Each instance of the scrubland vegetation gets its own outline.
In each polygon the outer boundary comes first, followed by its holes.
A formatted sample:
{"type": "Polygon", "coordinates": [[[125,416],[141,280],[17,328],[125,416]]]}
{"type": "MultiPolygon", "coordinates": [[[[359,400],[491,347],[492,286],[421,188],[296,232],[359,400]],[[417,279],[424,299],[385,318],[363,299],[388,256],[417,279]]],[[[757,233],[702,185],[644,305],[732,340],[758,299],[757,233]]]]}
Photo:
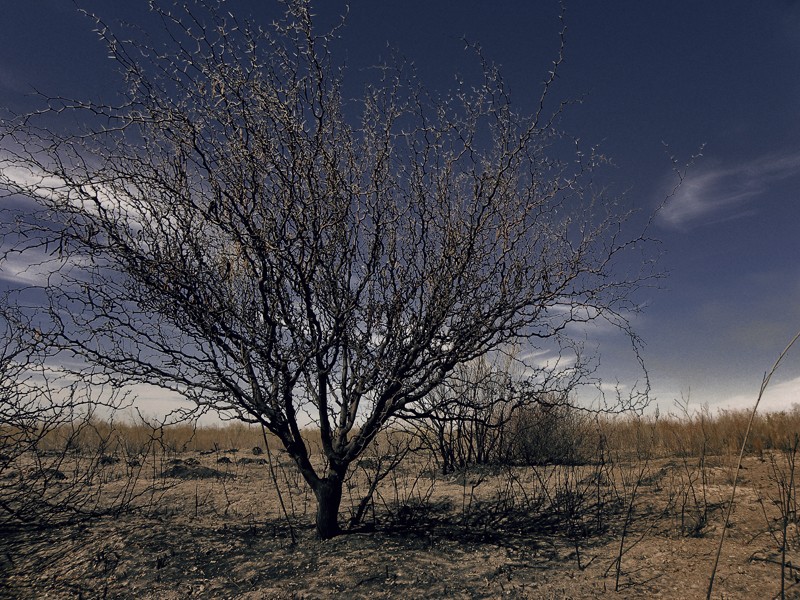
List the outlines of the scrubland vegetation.
{"type": "MultiPolygon", "coordinates": [[[[494,427],[491,422],[473,422],[472,416],[460,423],[456,417],[450,420],[443,440],[452,459],[445,471],[481,464],[584,464],[594,462],[601,446],[622,456],[636,456],[639,444],[646,445],[648,454],[657,458],[713,456],[732,456],[739,453],[751,411],[724,409],[713,413],[708,407],[657,415],[603,415],[569,406],[535,406],[520,411],[505,422],[494,427]]],[[[167,425],[135,418],[111,422],[100,419],[92,419],[68,426],[62,426],[48,430],[37,440],[37,449],[55,453],[68,448],[79,454],[99,451],[119,457],[145,456],[154,447],[167,454],[194,452],[250,452],[255,446],[265,450],[264,433],[260,427],[236,421],[210,425],[183,423],[167,425]]],[[[784,449],[800,429],[800,403],[784,411],[757,414],[745,448],[746,454],[761,457],[765,451],[784,449]]],[[[387,452],[399,443],[412,440],[417,452],[427,452],[443,464],[437,424],[426,423],[414,428],[396,428],[381,435],[376,441],[376,447],[387,452]]],[[[319,431],[305,428],[303,435],[310,445],[319,447],[319,431]]],[[[266,434],[272,452],[282,452],[280,444],[271,434],[266,434]]]]}
{"type": "MultiPolygon", "coordinates": [[[[681,413],[677,415],[603,416],[563,406],[527,408],[492,430],[453,426],[441,440],[438,427],[391,430],[381,435],[347,475],[340,521],[346,533],[337,544],[318,542],[313,534],[315,500],[289,455],[258,428],[237,422],[213,427],[183,424],[157,428],[144,422],[113,423],[92,419],[55,426],[21,454],[2,453],[0,477],[5,583],[8,597],[97,595],[155,597],[160,595],[214,597],[323,597],[338,590],[356,596],[426,593],[426,580],[432,596],[473,597],[588,597],[605,593],[628,598],[657,593],[670,595],[669,574],[675,568],[692,591],[678,597],[702,597],[710,569],[713,541],[722,524],[749,414],[738,411],[681,413]],[[412,579],[392,570],[397,562],[423,556],[451,571],[429,572],[411,563],[412,579]],[[362,563],[346,576],[336,560],[352,561],[356,555],[362,563]],[[308,571],[310,563],[334,570],[328,578],[308,571]],[[460,564],[449,564],[453,552],[467,553],[460,564]],[[468,553],[484,553],[489,563],[473,560],[468,553]],[[69,536],[78,536],[85,544],[78,549],[69,536]]],[[[798,538],[795,465],[800,427],[800,407],[756,416],[747,449],[744,480],[717,586],[725,598],[752,597],[753,589],[794,590],[798,538]]],[[[303,432],[311,448],[318,443],[318,431],[303,432]]],[[[314,466],[324,470],[324,457],[317,453],[314,466]]],[[[6,428],[2,440],[15,439],[6,428]]]]}
{"type": "Polygon", "coordinates": [[[29,262],[35,282],[20,278],[0,301],[0,595],[15,597],[219,598],[438,597],[698,597],[706,588],[715,545],[709,534],[731,529],[716,588],[726,598],[793,593],[798,540],[795,471],[800,410],[758,417],[748,437],[748,414],[679,408],[674,416],[639,416],[650,400],[648,377],[632,321],[661,273],[652,227],[656,213],[640,215],[597,183],[596,171],[609,162],[600,150],[561,129],[561,115],[572,103],[555,92],[565,46],[564,20],[538,96],[514,103],[500,71],[477,44],[467,46],[476,67],[450,91],[428,90],[401,59],[381,65],[356,99],[344,82],[346,54],[337,50],[342,24],[320,33],[309,0],[285,0],[278,18],[267,26],[237,17],[215,2],[148,3],[156,33],[121,26],[119,34],[99,16],[89,16],[125,84],[111,103],[42,95],[40,109],[0,120],[0,196],[13,205],[0,223],[0,263],[29,262]],[[594,412],[574,407],[570,399],[581,385],[603,392],[598,358],[583,344],[596,323],[625,338],[642,376],[594,412]],[[192,406],[170,423],[125,418],[140,385],[180,394],[192,406]],[[226,415],[239,422],[200,428],[191,418],[206,413],[226,415]],[[740,477],[739,447],[746,440],[748,476],[740,477]]]}

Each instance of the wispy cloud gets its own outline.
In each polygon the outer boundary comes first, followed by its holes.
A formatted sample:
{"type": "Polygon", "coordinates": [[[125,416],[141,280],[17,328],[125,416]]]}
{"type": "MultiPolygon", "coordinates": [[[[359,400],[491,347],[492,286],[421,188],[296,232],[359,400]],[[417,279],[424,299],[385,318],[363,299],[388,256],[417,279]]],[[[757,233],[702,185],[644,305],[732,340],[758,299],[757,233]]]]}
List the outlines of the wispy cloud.
{"type": "Polygon", "coordinates": [[[519,359],[525,367],[526,374],[539,373],[543,371],[552,372],[562,371],[573,368],[577,362],[577,357],[573,354],[566,354],[553,349],[545,350],[539,349],[524,354],[519,357],[519,359]]]}
{"type": "MultiPolygon", "coordinates": [[[[759,405],[759,412],[784,411],[792,410],[800,399],[800,376],[780,382],[771,384],[767,389],[759,405]]],[[[711,408],[725,408],[739,410],[751,410],[756,400],[758,393],[757,385],[753,385],[754,389],[750,395],[738,394],[725,399],[711,408]]]]}
{"type": "Polygon", "coordinates": [[[175,219],[166,212],[158,212],[157,204],[144,197],[135,187],[94,182],[97,177],[90,168],[85,167],[91,160],[83,158],[77,162],[81,163],[70,175],[73,181],[68,181],[58,174],[51,174],[35,163],[39,159],[46,161],[46,157],[27,158],[25,149],[17,155],[12,152],[0,150],[0,188],[4,193],[0,198],[10,198],[17,202],[30,202],[42,204],[46,208],[52,206],[77,208],[85,215],[99,215],[101,209],[116,216],[120,223],[124,219],[127,226],[134,231],[140,230],[148,223],[175,219]]]}
{"type": "Polygon", "coordinates": [[[0,254],[3,254],[3,258],[0,262],[0,280],[11,283],[15,286],[31,286],[38,287],[57,286],[61,284],[63,275],[74,268],[82,268],[89,264],[88,259],[75,256],[61,256],[56,253],[47,253],[43,248],[29,249],[22,252],[4,252],[0,247],[0,254]]]}
{"type": "Polygon", "coordinates": [[[757,158],[750,161],[733,165],[721,165],[704,169],[687,177],[673,197],[669,199],[659,214],[659,221],[664,227],[686,230],[699,225],[736,218],[751,213],[752,209],[747,206],[748,201],[764,193],[772,184],[797,174],[800,170],[800,153],[784,155],[770,155],[757,158]]]}
{"type": "Polygon", "coordinates": [[[41,254],[34,259],[32,259],[29,252],[25,254],[16,254],[8,255],[0,264],[0,279],[20,285],[46,286],[49,276],[58,269],[52,266],[52,261],[41,254]]]}

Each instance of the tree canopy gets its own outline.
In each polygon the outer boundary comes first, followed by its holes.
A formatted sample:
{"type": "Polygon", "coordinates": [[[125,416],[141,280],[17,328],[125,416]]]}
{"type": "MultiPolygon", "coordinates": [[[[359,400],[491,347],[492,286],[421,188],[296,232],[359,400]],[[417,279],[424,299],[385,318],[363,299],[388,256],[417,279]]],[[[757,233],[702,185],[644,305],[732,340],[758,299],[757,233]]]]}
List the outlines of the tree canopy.
{"type": "MultiPolygon", "coordinates": [[[[98,18],[98,30],[124,75],[125,87],[116,103],[49,98],[43,110],[2,123],[0,181],[7,196],[30,198],[38,208],[25,207],[6,231],[7,252],[44,253],[57,263],[39,328],[78,363],[84,375],[119,383],[143,382],[176,391],[198,404],[262,425],[279,438],[318,497],[317,530],[325,538],[338,532],[337,516],[346,469],[392,419],[424,417],[432,393],[458,366],[513,345],[569,347],[568,325],[604,318],[635,338],[625,315],[636,308],[631,296],[652,274],[645,232],[628,232],[629,213],[591,187],[591,173],[600,158],[557,129],[561,105],[547,111],[560,53],[539,97],[517,109],[498,70],[473,46],[482,76],[443,96],[429,93],[402,61],[376,67],[374,80],[356,101],[344,98],[345,70],[335,58],[336,30],[318,33],[305,0],[289,0],[284,19],[266,29],[199,2],[177,12],[154,6],[170,42],[164,46],[120,39],[98,18]],[[305,425],[320,429],[323,461],[317,463],[300,432],[305,425]]],[[[585,365],[579,360],[525,368],[528,381],[547,380],[553,389],[585,365]]]]}

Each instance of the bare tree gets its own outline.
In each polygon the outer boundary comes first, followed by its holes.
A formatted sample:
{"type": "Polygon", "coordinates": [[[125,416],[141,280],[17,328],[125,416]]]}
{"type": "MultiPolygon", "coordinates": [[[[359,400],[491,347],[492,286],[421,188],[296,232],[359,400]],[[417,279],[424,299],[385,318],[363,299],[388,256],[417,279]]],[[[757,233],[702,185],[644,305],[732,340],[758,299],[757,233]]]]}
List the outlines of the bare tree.
{"type": "Polygon", "coordinates": [[[651,274],[643,233],[625,234],[629,214],[590,187],[589,177],[598,159],[556,129],[561,106],[548,113],[549,97],[561,53],[538,98],[522,114],[515,109],[499,71],[474,48],[481,75],[442,98],[426,92],[402,61],[375,69],[375,79],[358,100],[344,100],[343,70],[330,51],[338,30],[317,33],[306,0],[287,0],[285,17],[268,31],[198,1],[185,10],[154,7],[170,40],[167,45],[121,40],[98,18],[98,30],[125,76],[126,88],[117,104],[48,98],[45,109],[3,124],[2,186],[8,194],[35,200],[38,210],[22,210],[9,235],[14,251],[58,258],[60,280],[46,289],[58,343],[86,365],[84,376],[111,382],[142,382],[177,391],[196,403],[264,426],[280,439],[318,499],[316,529],[323,539],[337,534],[343,479],[350,466],[390,419],[420,417],[419,403],[458,366],[510,345],[559,347],[570,324],[605,318],[632,336],[625,314],[635,309],[631,296],[651,274]],[[311,451],[300,433],[306,425],[320,429],[321,456],[311,451]]]}

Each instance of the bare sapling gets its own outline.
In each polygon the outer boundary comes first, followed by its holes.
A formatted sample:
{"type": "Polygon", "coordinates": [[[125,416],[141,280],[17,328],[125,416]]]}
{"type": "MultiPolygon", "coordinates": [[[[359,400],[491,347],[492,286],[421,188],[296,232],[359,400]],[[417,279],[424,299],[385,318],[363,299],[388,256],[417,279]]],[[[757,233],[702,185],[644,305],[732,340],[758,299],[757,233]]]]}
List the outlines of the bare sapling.
{"type": "Polygon", "coordinates": [[[279,482],[273,460],[273,455],[270,447],[267,429],[263,427],[262,431],[265,450],[267,457],[267,462],[271,480],[277,495],[283,516],[289,529],[292,544],[296,544],[297,541],[293,524],[287,509],[280,483],[279,482]]]}
{"type": "Polygon", "coordinates": [[[628,539],[634,525],[642,488],[651,476],[651,462],[653,454],[654,426],[646,428],[642,420],[634,417],[632,420],[635,427],[635,446],[632,464],[628,464],[631,457],[619,457],[615,462],[618,469],[620,496],[624,503],[623,516],[619,534],[619,543],[615,558],[604,573],[606,577],[614,569],[614,588],[616,592],[620,591],[620,584],[623,571],[623,558],[646,537],[656,521],[651,521],[631,543],[628,539]]]}
{"type": "Polygon", "coordinates": [[[692,415],[689,409],[689,402],[687,398],[681,402],[676,402],[681,411],[682,420],[688,427],[676,428],[673,432],[674,443],[681,462],[677,503],[680,516],[680,527],[682,535],[701,536],[708,525],[709,515],[707,455],[709,443],[708,424],[708,416],[705,410],[701,410],[698,415],[692,415]],[[695,425],[699,427],[700,439],[694,439],[697,433],[695,425]]]}
{"type": "Polygon", "coordinates": [[[395,432],[389,429],[384,437],[384,444],[373,443],[372,453],[365,456],[357,464],[358,469],[351,474],[351,478],[360,470],[366,479],[367,489],[352,510],[348,528],[352,529],[362,524],[364,518],[368,510],[372,505],[374,517],[374,497],[379,485],[391,473],[396,471],[401,464],[412,452],[416,454],[421,450],[413,445],[414,437],[404,432],[395,432]]]}
{"type": "Polygon", "coordinates": [[[766,498],[759,497],[768,532],[778,551],[779,559],[775,559],[772,553],[767,555],[766,562],[774,562],[780,566],[780,591],[777,597],[786,598],[787,585],[787,572],[796,584],[797,580],[795,573],[799,566],[787,559],[787,553],[798,541],[797,533],[798,509],[796,471],[798,452],[800,448],[800,434],[795,433],[793,437],[788,438],[780,446],[780,450],[771,452],[769,456],[770,466],[769,478],[776,488],[776,494],[767,493],[766,498]],[[772,507],[778,507],[778,519],[773,518],[772,507]]]}

